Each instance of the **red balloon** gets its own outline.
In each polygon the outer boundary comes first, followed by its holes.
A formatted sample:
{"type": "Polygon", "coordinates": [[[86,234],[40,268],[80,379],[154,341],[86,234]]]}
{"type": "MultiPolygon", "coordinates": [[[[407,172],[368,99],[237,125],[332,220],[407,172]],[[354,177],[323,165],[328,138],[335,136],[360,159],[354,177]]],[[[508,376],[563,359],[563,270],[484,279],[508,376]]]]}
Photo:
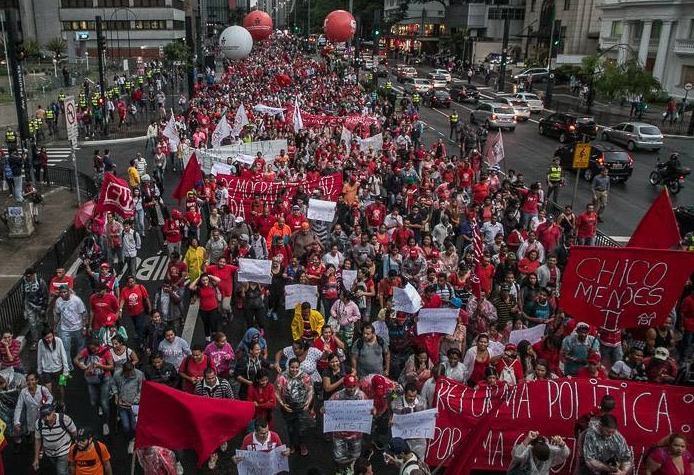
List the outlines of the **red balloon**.
{"type": "Polygon", "coordinates": [[[352,14],[343,10],[336,10],[326,16],[323,27],[324,32],[329,40],[333,42],[342,42],[350,40],[353,36],[356,30],[356,21],[352,14]]]}
{"type": "Polygon", "coordinates": [[[243,21],[243,27],[249,31],[254,41],[255,42],[263,40],[269,37],[272,33],[273,26],[272,19],[265,11],[255,10],[248,14],[243,21]]]}

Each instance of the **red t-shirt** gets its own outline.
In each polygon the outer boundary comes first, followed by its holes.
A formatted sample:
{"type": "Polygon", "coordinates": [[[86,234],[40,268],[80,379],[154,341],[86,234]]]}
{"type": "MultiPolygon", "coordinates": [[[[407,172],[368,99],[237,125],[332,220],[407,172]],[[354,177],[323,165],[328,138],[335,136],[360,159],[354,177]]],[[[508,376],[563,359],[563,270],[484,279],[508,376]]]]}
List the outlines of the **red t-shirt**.
{"type": "Polygon", "coordinates": [[[525,196],[522,206],[521,210],[523,213],[534,214],[538,213],[538,207],[540,203],[539,195],[533,192],[528,192],[525,196]]]}
{"type": "Polygon", "coordinates": [[[97,293],[90,296],[89,303],[93,318],[92,325],[94,331],[100,330],[104,325],[107,319],[107,315],[112,314],[117,314],[119,307],[117,298],[112,293],[105,293],[103,297],[102,297],[97,293]]]}
{"type": "MultiPolygon", "coordinates": [[[[196,377],[203,378],[205,369],[210,366],[209,360],[207,355],[203,354],[202,361],[198,363],[189,355],[184,358],[179,368],[179,373],[185,374],[191,377],[196,377]]],[[[190,393],[194,393],[195,385],[187,380],[183,379],[183,390],[190,393]]]]}
{"type": "Polygon", "coordinates": [[[378,227],[383,223],[386,212],[386,207],[382,204],[372,204],[367,207],[366,214],[367,219],[369,227],[378,227]]]}
{"type": "Polygon", "coordinates": [[[167,268],[167,276],[170,280],[173,285],[177,286],[181,286],[183,282],[183,273],[187,271],[187,265],[183,261],[179,260],[178,262],[169,262],[167,268]]]}
{"type": "Polygon", "coordinates": [[[63,280],[58,280],[58,277],[53,277],[50,282],[50,286],[49,291],[52,292],[57,292],[62,285],[67,285],[72,291],[74,281],[72,277],[67,275],[63,275],[63,280]]]}
{"type": "Polygon", "coordinates": [[[212,286],[199,286],[197,290],[197,294],[200,302],[200,310],[207,311],[211,311],[217,308],[217,304],[216,289],[212,286]]]}
{"type": "Polygon", "coordinates": [[[149,298],[146,288],[142,284],[137,284],[132,288],[126,285],[121,291],[120,295],[120,299],[126,303],[129,315],[132,316],[139,315],[145,312],[144,300],[149,298]]]}
{"type": "Polygon", "coordinates": [[[596,232],[597,222],[597,214],[595,213],[590,214],[586,212],[579,215],[576,221],[576,225],[578,229],[577,234],[578,238],[586,238],[595,236],[596,232]]]}
{"type": "Polygon", "coordinates": [[[221,279],[217,286],[220,292],[223,297],[230,297],[233,293],[233,275],[238,271],[238,267],[227,264],[221,268],[216,265],[210,265],[206,268],[206,272],[211,275],[221,279]]]}

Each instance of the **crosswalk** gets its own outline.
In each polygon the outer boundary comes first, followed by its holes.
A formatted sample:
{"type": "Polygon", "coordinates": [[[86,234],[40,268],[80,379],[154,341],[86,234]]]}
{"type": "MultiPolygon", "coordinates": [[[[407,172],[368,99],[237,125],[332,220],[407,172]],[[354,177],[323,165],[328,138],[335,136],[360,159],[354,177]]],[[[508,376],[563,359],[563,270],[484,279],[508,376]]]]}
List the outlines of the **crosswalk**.
{"type": "MultiPolygon", "coordinates": [[[[72,151],[70,147],[45,147],[48,155],[48,167],[54,167],[60,165],[65,165],[71,161],[71,155],[72,151]]],[[[3,147],[2,151],[6,156],[8,153],[8,149],[3,147]]]]}

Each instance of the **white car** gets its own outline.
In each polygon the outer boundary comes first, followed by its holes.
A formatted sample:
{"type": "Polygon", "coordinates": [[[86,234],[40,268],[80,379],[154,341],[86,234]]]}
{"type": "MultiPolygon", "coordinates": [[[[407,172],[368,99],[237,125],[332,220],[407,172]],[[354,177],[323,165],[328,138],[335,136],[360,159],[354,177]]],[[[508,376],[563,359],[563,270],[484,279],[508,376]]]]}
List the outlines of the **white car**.
{"type": "Polygon", "coordinates": [[[427,79],[428,79],[432,82],[433,88],[438,89],[443,89],[447,87],[448,82],[444,76],[442,75],[435,75],[429,74],[427,79]]]}
{"type": "Polygon", "coordinates": [[[433,88],[433,85],[431,81],[427,79],[417,78],[410,78],[406,80],[403,88],[405,92],[412,95],[415,91],[420,94],[427,92],[433,88]]]}
{"type": "Polygon", "coordinates": [[[446,81],[449,82],[453,79],[449,71],[445,69],[435,69],[431,71],[430,70],[429,75],[434,76],[444,76],[446,81]]]}
{"type": "Polygon", "coordinates": [[[538,113],[544,110],[544,105],[542,101],[536,94],[530,93],[516,93],[513,97],[521,100],[527,103],[529,108],[532,113],[538,113]]]}
{"type": "Polygon", "coordinates": [[[514,97],[508,96],[502,96],[497,98],[497,102],[505,104],[513,108],[515,112],[516,120],[519,121],[525,121],[529,120],[531,113],[530,109],[527,103],[520,99],[514,97]]]}

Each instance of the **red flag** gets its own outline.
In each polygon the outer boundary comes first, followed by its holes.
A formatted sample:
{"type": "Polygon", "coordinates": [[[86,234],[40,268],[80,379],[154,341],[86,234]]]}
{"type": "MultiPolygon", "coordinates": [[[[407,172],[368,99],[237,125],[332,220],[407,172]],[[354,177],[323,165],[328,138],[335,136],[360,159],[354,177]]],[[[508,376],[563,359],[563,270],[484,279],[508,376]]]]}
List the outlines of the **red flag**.
{"type": "Polygon", "coordinates": [[[173,450],[184,449],[192,449],[197,453],[199,467],[223,443],[244,432],[254,415],[255,409],[253,403],[242,401],[223,399],[213,399],[189,394],[158,383],[144,382],[142,386],[138,419],[136,429],[135,448],[158,446],[173,450]]]}
{"type": "Polygon", "coordinates": [[[667,189],[665,188],[652,204],[638,225],[626,247],[635,247],[651,249],[670,249],[678,246],[680,239],[679,228],[675,216],[667,189]]]}
{"type": "Polygon", "coordinates": [[[187,192],[195,188],[198,183],[202,181],[203,177],[203,173],[195,153],[193,153],[190,158],[181,178],[173,191],[172,196],[180,202],[185,197],[187,192]]]}
{"type": "Polygon", "coordinates": [[[126,181],[117,177],[109,172],[105,172],[99,198],[95,206],[94,213],[97,214],[104,212],[113,212],[125,219],[133,217],[135,213],[134,205],[130,188],[126,181]]]}
{"type": "Polygon", "coordinates": [[[499,130],[497,134],[489,140],[486,145],[485,157],[490,167],[494,166],[501,162],[505,158],[503,140],[501,130],[499,130]]]}

